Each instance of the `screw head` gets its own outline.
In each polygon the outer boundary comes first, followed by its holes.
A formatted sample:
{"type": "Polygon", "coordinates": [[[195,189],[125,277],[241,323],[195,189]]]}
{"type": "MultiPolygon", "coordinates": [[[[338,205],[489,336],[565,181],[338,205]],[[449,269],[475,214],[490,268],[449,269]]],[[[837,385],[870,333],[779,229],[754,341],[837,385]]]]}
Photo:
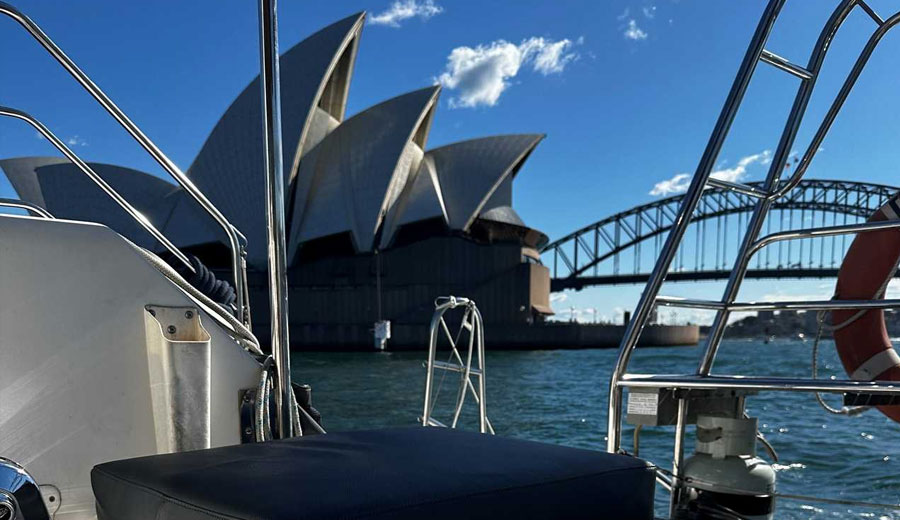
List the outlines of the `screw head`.
{"type": "MultiPolygon", "coordinates": [[[[251,427],[247,426],[244,430],[245,435],[249,436],[252,435],[253,431],[251,427]]],[[[0,516],[0,520],[6,520],[1,517],[0,516]]]]}
{"type": "Polygon", "coordinates": [[[188,310],[188,311],[185,312],[185,318],[188,319],[192,319],[194,315],[193,311],[188,310]]]}
{"type": "Polygon", "coordinates": [[[175,326],[173,325],[169,325],[167,328],[167,332],[170,334],[175,334],[177,330],[175,326]]]}

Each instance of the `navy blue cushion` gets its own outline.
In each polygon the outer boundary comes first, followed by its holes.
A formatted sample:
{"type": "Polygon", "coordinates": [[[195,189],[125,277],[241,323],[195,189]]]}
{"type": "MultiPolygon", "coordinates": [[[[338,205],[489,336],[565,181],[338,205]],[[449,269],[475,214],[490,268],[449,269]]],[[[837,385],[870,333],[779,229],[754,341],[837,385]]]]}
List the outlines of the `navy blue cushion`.
{"type": "Polygon", "coordinates": [[[269,520],[342,519],[485,519],[489,518],[542,519],[552,518],[587,519],[652,519],[655,478],[654,469],[644,461],[631,457],[439,428],[418,428],[336,433],[294,439],[124,460],[97,465],[91,475],[100,520],[207,520],[211,518],[269,520]]]}

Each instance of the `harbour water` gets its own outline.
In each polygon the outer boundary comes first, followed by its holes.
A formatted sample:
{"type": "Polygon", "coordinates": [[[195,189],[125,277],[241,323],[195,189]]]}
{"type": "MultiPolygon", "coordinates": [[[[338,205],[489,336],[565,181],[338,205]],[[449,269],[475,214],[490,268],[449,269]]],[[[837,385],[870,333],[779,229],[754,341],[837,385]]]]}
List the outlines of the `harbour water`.
{"type": "MultiPolygon", "coordinates": [[[[748,413],[759,418],[760,428],[778,452],[778,492],[788,494],[801,494],[893,504],[900,504],[900,427],[874,410],[856,417],[832,416],[820,408],[811,394],[767,393],[747,398],[748,413]]],[[[605,449],[607,387],[616,350],[489,351],[487,355],[487,412],[498,434],[590,449],[605,449]]],[[[422,412],[424,381],[424,352],[348,353],[296,352],[292,358],[294,380],[313,385],[314,405],[321,411],[328,431],[413,426],[422,412]]],[[[812,341],[776,340],[766,345],[758,341],[727,340],[722,343],[714,373],[794,377],[810,375],[812,341]]],[[[900,519],[900,512],[780,499],[775,518],[796,519],[855,518],[900,519]]],[[[700,351],[698,347],[638,348],[631,372],[677,373],[694,371],[700,351]]],[[[672,428],[645,428],[641,434],[641,456],[669,468],[672,462],[672,428]]],[[[820,350],[819,377],[845,377],[831,341],[824,341],[820,350]]],[[[456,379],[449,374],[442,387],[438,407],[446,411],[456,395],[456,379]]],[[[657,491],[659,513],[665,511],[667,496],[660,487],[657,491]]],[[[467,413],[462,428],[475,429],[474,415],[467,413]]],[[[632,428],[626,425],[624,445],[631,445],[632,428]]],[[[693,428],[688,429],[688,454],[693,448],[693,428]]],[[[824,397],[837,406],[839,397],[824,397]]]]}

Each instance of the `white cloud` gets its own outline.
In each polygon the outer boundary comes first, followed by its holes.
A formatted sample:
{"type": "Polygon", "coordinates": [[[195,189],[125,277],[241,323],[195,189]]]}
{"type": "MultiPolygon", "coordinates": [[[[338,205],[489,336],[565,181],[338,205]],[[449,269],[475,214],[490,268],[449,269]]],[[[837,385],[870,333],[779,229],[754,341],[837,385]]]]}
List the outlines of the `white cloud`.
{"type": "Polygon", "coordinates": [[[691,175],[687,173],[678,173],[670,179],[661,181],[655,184],[649,194],[655,196],[660,196],[683,192],[686,191],[690,183],[691,175]]]}
{"type": "Polygon", "coordinates": [[[635,19],[630,19],[627,26],[626,30],[624,31],[624,35],[626,39],[635,40],[645,40],[648,36],[648,34],[640,28],[638,26],[635,19]]]}
{"type": "Polygon", "coordinates": [[[775,291],[764,294],[758,301],[773,302],[796,301],[807,301],[826,300],[832,297],[833,292],[833,288],[822,289],[817,292],[792,292],[779,289],[775,291]]]}
{"type": "Polygon", "coordinates": [[[617,20],[623,20],[627,19],[630,13],[630,9],[626,7],[624,11],[618,16],[617,15],[617,20]]]}
{"type": "MultiPolygon", "coordinates": [[[[535,71],[545,75],[554,74],[563,72],[566,65],[577,57],[577,55],[566,51],[573,46],[573,42],[567,39],[560,40],[555,42],[538,37],[527,40],[520,46],[526,61],[533,55],[533,67],[535,71]]],[[[584,38],[579,38],[582,42],[584,38]]]]}
{"type": "MultiPolygon", "coordinates": [[[[743,157],[738,161],[737,165],[732,168],[722,168],[709,174],[711,177],[731,182],[737,182],[742,180],[745,176],[748,167],[755,163],[766,165],[770,164],[772,159],[770,150],[765,150],[759,153],[743,157]]],[[[692,178],[690,174],[686,173],[678,173],[671,178],[656,183],[653,188],[648,194],[658,196],[680,193],[686,191],[692,178]]]]}
{"type": "Polygon", "coordinates": [[[388,9],[378,14],[371,16],[368,20],[369,24],[380,25],[384,25],[392,27],[399,28],[401,22],[417,16],[424,21],[443,12],[443,8],[439,5],[435,4],[433,0],[424,0],[420,3],[416,0],[397,0],[392,3],[388,9]]]}
{"type": "Polygon", "coordinates": [[[771,153],[768,149],[762,152],[744,157],[740,159],[735,167],[717,170],[711,173],[711,177],[731,182],[737,182],[743,179],[748,166],[755,163],[766,165],[771,163],[771,153]]]}
{"type": "Polygon", "coordinates": [[[458,91],[458,95],[449,100],[450,108],[462,107],[493,106],[498,102],[500,96],[510,85],[510,80],[516,76],[524,65],[530,64],[533,70],[545,76],[562,72],[569,63],[578,58],[578,54],[569,51],[574,43],[568,39],[555,41],[539,37],[525,39],[518,45],[502,40],[474,47],[463,46],[453,49],[447,59],[445,70],[436,80],[446,88],[458,91]]]}
{"type": "Polygon", "coordinates": [[[550,302],[553,303],[560,303],[565,301],[569,298],[568,297],[565,293],[551,293],[550,296],[550,302]]]}
{"type": "Polygon", "coordinates": [[[656,6],[650,6],[648,7],[644,7],[643,6],[642,11],[645,17],[651,19],[655,17],[656,11],[656,6]]]}
{"type": "Polygon", "coordinates": [[[70,146],[87,146],[88,143],[77,135],[72,136],[66,139],[66,143],[70,146]]]}

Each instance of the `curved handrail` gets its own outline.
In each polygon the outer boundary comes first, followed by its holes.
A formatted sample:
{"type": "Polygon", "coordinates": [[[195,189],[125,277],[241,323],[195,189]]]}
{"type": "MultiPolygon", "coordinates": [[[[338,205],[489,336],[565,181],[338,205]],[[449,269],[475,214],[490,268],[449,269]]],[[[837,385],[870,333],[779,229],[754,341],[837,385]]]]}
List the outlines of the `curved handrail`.
{"type": "MultiPolygon", "coordinates": [[[[769,195],[769,199],[776,199],[785,195],[801,181],[838,114],[877,45],[886,33],[900,22],[900,12],[881,22],[876,30],[870,37],[838,93],[799,163],[791,176],[779,187],[769,195]]],[[[859,5],[865,10],[868,6],[864,2],[859,5]]]]}
{"type": "Polygon", "coordinates": [[[622,389],[618,385],[619,378],[625,373],[646,321],[655,305],[655,300],[690,221],[690,216],[696,208],[737,112],[775,21],[786,0],[770,0],[765,9],[743,58],[739,69],[689,187],[686,192],[681,207],[648,282],[639,300],[631,320],[624,331],[610,383],[607,422],[607,451],[614,452],[618,451],[621,432],[622,389]]]}
{"type": "MultiPolygon", "coordinates": [[[[823,61],[833,39],[852,9],[866,3],[862,0],[843,0],[834,11],[822,31],[811,56],[809,70],[813,72],[815,78],[804,82],[799,89],[764,183],[764,189],[776,195],[791,186],[790,180],[780,190],[779,185],[782,171],[804,115],[823,61]]],[[[879,25],[868,41],[845,81],[842,87],[804,156],[806,161],[802,168],[798,167],[790,179],[799,181],[844,102],[872,53],[885,34],[900,22],[899,12],[879,25]]],[[[731,302],[736,299],[750,260],[749,250],[761,230],[764,217],[775,198],[770,197],[760,202],[753,214],[737,255],[737,259],[723,293],[722,301],[731,302]]],[[[703,356],[696,372],[701,375],[708,375],[711,369],[730,314],[729,309],[717,313],[708,332],[703,356]]]]}
{"type": "Polygon", "coordinates": [[[55,217],[47,210],[35,204],[23,200],[6,198],[0,198],[0,207],[5,207],[21,209],[28,211],[31,213],[47,219],[55,219],[55,217]]]}
{"type": "Polygon", "coordinates": [[[25,112],[0,105],[0,116],[18,119],[27,122],[73,163],[80,170],[92,180],[105,193],[138,223],[141,227],[155,238],[171,253],[187,266],[192,272],[196,272],[189,259],[150,222],[142,213],[135,208],[54,134],[44,125],[39,121],[25,112]]]}
{"type": "MultiPolygon", "coordinates": [[[[728,315],[727,307],[735,297],[747,265],[752,254],[771,242],[796,238],[809,230],[777,234],[757,240],[763,219],[772,203],[782,197],[799,184],[812,159],[877,44],[888,31],[900,23],[900,12],[883,21],[863,0],[842,0],[832,13],[820,34],[805,71],[809,71],[798,91],[763,186],[764,194],[755,210],[722,298],[722,305],[710,330],[702,360],[696,373],[700,377],[708,376],[728,315]],[[836,33],[851,10],[858,6],[879,25],[866,44],[817,131],[798,168],[786,179],[780,179],[781,170],[795,138],[825,56],[836,33]]],[[[725,117],[729,125],[740,101],[730,94],[703,157],[680,210],[674,220],[673,228],[622,340],[610,384],[607,450],[618,451],[621,434],[622,391],[619,384],[627,369],[630,358],[651,309],[657,302],[658,292],[686,226],[709,176],[708,159],[718,154],[718,146],[727,132],[728,126],[720,124],[725,117]]],[[[785,0],[770,0],[765,10],[736,77],[731,92],[746,86],[753,74],[753,68],[748,66],[748,61],[760,58],[762,46],[761,30],[770,31],[785,0]]],[[[822,235],[872,231],[878,227],[862,225],[827,228],[815,232],[822,235]]]]}
{"type": "Polygon", "coordinates": [[[125,114],[43,31],[40,27],[21,11],[6,2],[0,1],[0,14],[6,15],[17,22],[107,111],[164,170],[172,176],[181,187],[191,195],[194,199],[223,229],[228,239],[232,257],[232,274],[237,296],[236,315],[246,323],[249,319],[248,296],[245,291],[246,272],[243,266],[240,242],[235,229],[226,218],[193,183],[125,114]]]}

